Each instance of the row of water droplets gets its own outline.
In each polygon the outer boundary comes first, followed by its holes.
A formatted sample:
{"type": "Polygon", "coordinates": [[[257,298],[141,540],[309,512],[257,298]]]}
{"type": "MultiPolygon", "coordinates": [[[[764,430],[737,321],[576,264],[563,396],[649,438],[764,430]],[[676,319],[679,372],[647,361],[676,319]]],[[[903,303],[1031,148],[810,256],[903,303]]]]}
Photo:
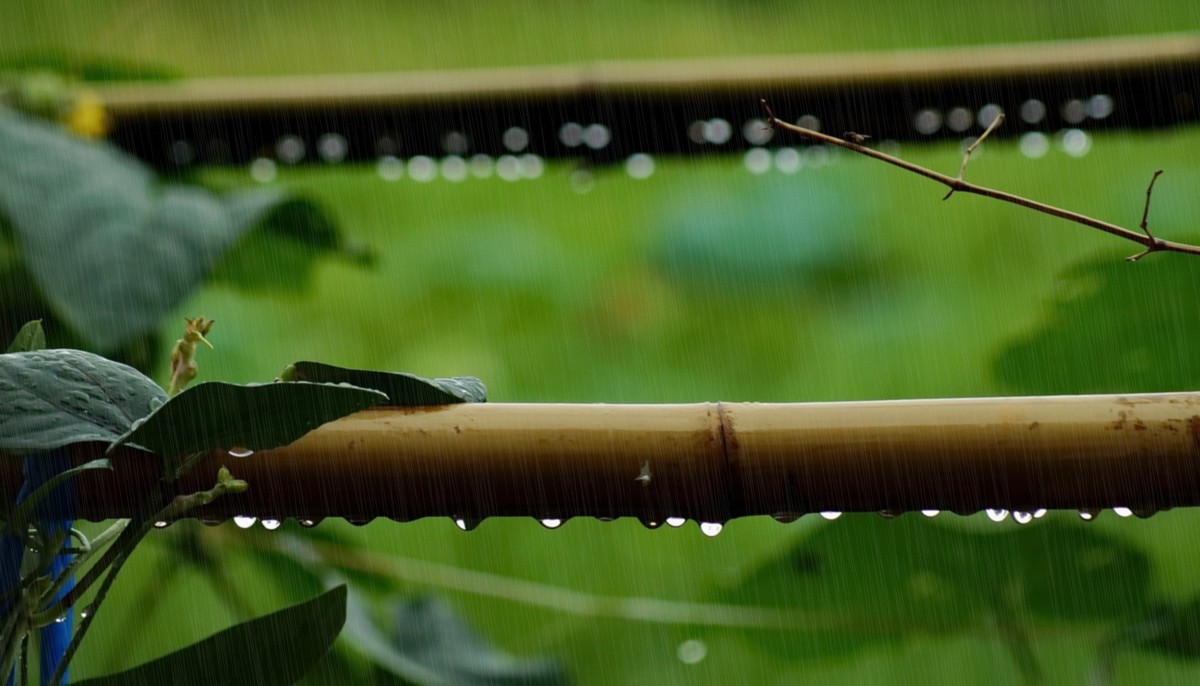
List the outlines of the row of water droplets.
{"type": "MultiPolygon", "coordinates": [[[[1018,524],[1028,524],[1049,514],[1045,507],[1027,511],[988,508],[983,511],[991,521],[999,523],[1010,517],[1018,524]]],[[[272,518],[259,519],[251,516],[234,516],[233,521],[238,528],[247,529],[258,523],[266,530],[276,530],[282,526],[281,520],[272,518]]],[[[685,517],[668,517],[661,521],[650,519],[639,519],[647,529],[658,529],[664,524],[673,528],[680,528],[688,521],[685,517]]],[[[1147,519],[1158,511],[1154,509],[1139,509],[1117,506],[1110,509],[1119,517],[1126,518],[1134,516],[1147,519]]],[[[482,523],[482,518],[453,517],[453,521],[461,531],[472,531],[482,523]]],[[[706,536],[715,537],[722,532],[724,525],[719,522],[699,522],[699,528],[706,536]]],[[[779,513],[772,516],[777,522],[790,523],[797,521],[804,513],[779,513]]],[[[560,518],[540,518],[539,522],[544,527],[551,530],[560,528],[565,521],[560,518]]],[[[253,455],[255,451],[245,448],[235,447],[228,450],[229,456],[237,458],[246,458],[253,455]]],[[[1093,521],[1101,511],[1094,509],[1080,509],[1077,514],[1083,521],[1093,521]]],[[[841,511],[820,511],[819,516],[828,521],[834,521],[843,515],[841,511]]],[[[938,516],[942,511],[935,509],[924,509],[919,512],[928,519],[938,516]]],[[[885,510],[878,513],[882,517],[890,519],[904,513],[885,510]]],[[[308,519],[297,519],[300,526],[314,527],[318,522],[308,519]]],[[[157,522],[155,526],[161,528],[168,526],[168,522],[157,522]]],[[[611,521],[611,518],[600,518],[601,521],[611,521]]]]}
{"type": "MultiPolygon", "coordinates": [[[[1018,524],[1028,524],[1047,515],[1048,509],[1041,508],[1031,511],[1011,511],[1004,509],[989,509],[983,510],[990,521],[1000,523],[1010,518],[1018,524]]],[[[234,516],[233,521],[238,528],[249,529],[257,524],[270,531],[282,528],[281,519],[267,518],[260,519],[252,516],[234,516]]],[[[660,528],[664,524],[672,528],[682,528],[689,520],[682,517],[668,517],[661,521],[638,518],[644,527],[651,530],[660,528]]],[[[1148,518],[1157,512],[1156,510],[1135,510],[1124,507],[1115,507],[1111,510],[1118,516],[1124,518],[1134,517],[1148,518]]],[[[484,518],[451,517],[457,528],[463,531],[473,531],[483,523],[484,518]]],[[[722,522],[702,522],[698,522],[700,531],[708,537],[716,537],[725,529],[722,522]]],[[[786,524],[795,522],[803,516],[798,513],[782,513],[771,516],[778,522],[786,524]]],[[[565,520],[558,518],[536,519],[546,529],[553,530],[561,527],[565,520]]],[[[1102,510],[1078,510],[1078,516],[1084,521],[1094,521],[1102,510]]],[[[816,513],[825,520],[834,521],[844,514],[835,510],[816,513]]],[[[297,523],[303,527],[310,528],[319,524],[320,520],[296,519],[297,523]]],[[[942,513],[938,510],[927,509],[919,511],[924,517],[933,518],[942,513]]],[[[888,519],[896,518],[902,513],[891,511],[880,511],[879,515],[888,519]]],[[[167,521],[156,522],[156,527],[164,528],[170,525],[167,521]]],[[[600,521],[613,521],[613,518],[596,518],[600,521]]],[[[360,520],[350,520],[355,524],[365,524],[360,520]]],[[[220,521],[205,522],[216,525],[220,521]]]]}
{"type": "MultiPolygon", "coordinates": [[[[483,153],[467,156],[471,144],[465,132],[450,130],[441,137],[441,146],[446,155],[439,160],[429,155],[414,155],[405,162],[399,156],[400,145],[396,137],[384,135],[376,141],[377,173],[384,181],[397,181],[405,177],[424,184],[440,177],[450,182],[497,177],[506,181],[541,178],[545,166],[542,157],[527,151],[532,137],[522,126],[511,126],[500,135],[507,153],[494,158],[483,153]]],[[[830,158],[829,146],[819,145],[808,151],[787,147],[772,151],[764,147],[776,134],[763,118],[749,118],[741,125],[742,138],[753,147],[744,156],[744,167],[752,173],[762,174],[774,168],[789,175],[806,166],[819,167],[830,158]]],[[[966,135],[976,125],[982,130],[1004,111],[998,104],[988,103],[976,110],[958,105],[944,111],[933,107],[922,107],[912,117],[913,131],[930,137],[945,130],[966,135]]],[[[290,165],[304,161],[309,149],[302,137],[287,133],[274,144],[274,157],[262,156],[250,162],[250,176],[260,183],[269,183],[277,177],[277,161],[290,165]]],[[[612,140],[612,131],[602,123],[582,124],[571,120],[559,126],[558,139],[565,148],[605,149],[612,140]]],[[[1069,99],[1059,106],[1060,121],[1071,127],[1090,119],[1100,121],[1114,113],[1114,100],[1106,94],[1096,94],[1087,99],[1069,99]]],[[[687,129],[688,138],[698,146],[724,146],[733,139],[734,125],[722,117],[692,120],[687,129]]],[[[343,163],[350,151],[349,141],[340,133],[328,132],[318,137],[314,145],[318,159],[328,164],[343,163]]],[[[1066,128],[1057,135],[1060,148],[1071,157],[1083,157],[1091,150],[1092,137],[1080,128],[1066,128]]],[[[1030,159],[1043,158],[1051,149],[1051,139],[1041,131],[1023,133],[1018,147],[1030,159]]],[[[654,157],[646,153],[636,153],[625,159],[624,170],[632,179],[648,179],[655,171],[654,157]]],[[[1019,106],[1019,118],[1029,126],[1044,125],[1048,112],[1046,104],[1032,97],[1019,106]]],[[[169,145],[167,155],[173,163],[183,167],[196,161],[196,147],[187,140],[176,140],[169,145]]],[[[590,191],[591,173],[580,169],[572,175],[572,185],[578,192],[590,191]]],[[[820,132],[822,124],[817,116],[807,113],[796,120],[796,125],[820,132]]],[[[895,150],[897,143],[884,140],[879,146],[895,150]]],[[[975,137],[966,137],[963,146],[973,143],[975,137]]],[[[210,146],[222,147],[221,141],[210,141],[210,146]]]]}

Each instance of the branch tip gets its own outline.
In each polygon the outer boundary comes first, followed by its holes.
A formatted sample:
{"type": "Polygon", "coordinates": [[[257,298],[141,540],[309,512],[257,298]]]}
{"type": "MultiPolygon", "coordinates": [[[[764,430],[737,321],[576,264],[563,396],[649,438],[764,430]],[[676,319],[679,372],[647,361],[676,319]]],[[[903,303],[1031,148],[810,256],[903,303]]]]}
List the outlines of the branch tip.
{"type": "Polygon", "coordinates": [[[808,140],[847,149],[934,181],[948,188],[942,200],[947,200],[956,192],[978,195],[1018,206],[1104,232],[1122,239],[1137,243],[1145,248],[1143,252],[1125,259],[1134,263],[1150,252],[1166,251],[1200,256],[1200,246],[1163,240],[1154,236],[1148,229],[1147,218],[1152,188],[1163,170],[1156,170],[1147,189],[1147,200],[1143,214],[1142,233],[1131,229],[1019,195],[967,182],[963,178],[971,154],[1005,119],[1003,113],[998,114],[979,137],[965,150],[958,176],[953,177],[854,142],[791,124],[776,117],[764,97],[760,102],[773,128],[789,132],[808,140]]]}

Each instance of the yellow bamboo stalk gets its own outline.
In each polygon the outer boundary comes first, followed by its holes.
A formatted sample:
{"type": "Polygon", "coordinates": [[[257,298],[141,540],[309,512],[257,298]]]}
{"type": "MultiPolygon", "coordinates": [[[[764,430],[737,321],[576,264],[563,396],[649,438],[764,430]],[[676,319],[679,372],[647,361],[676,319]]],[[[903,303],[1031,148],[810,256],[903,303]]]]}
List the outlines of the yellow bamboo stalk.
{"type": "MultiPolygon", "coordinates": [[[[669,405],[471,404],[419,409],[375,408],[323,426],[289,446],[240,459],[222,452],[209,455],[179,486],[181,493],[207,488],[222,464],[251,485],[247,493],[222,499],[196,516],[222,518],[237,514],[276,518],[413,519],[440,515],[472,521],[495,516],[527,516],[545,519],[634,516],[654,523],[673,517],[719,522],[743,515],[791,516],[807,512],[944,510],[967,513],[989,508],[1032,511],[1038,508],[1098,509],[1122,505],[1140,512],[1200,504],[1200,393],[919,400],[796,404],[712,403],[669,405]]],[[[152,459],[126,454],[115,473],[79,477],[81,516],[93,519],[124,515],[150,485],[152,459]]]]}
{"type": "Polygon", "coordinates": [[[624,93],[739,92],[755,99],[780,88],[861,87],[868,85],[935,83],[948,79],[979,78],[1009,78],[1022,75],[1075,74],[1085,75],[1117,69],[1162,68],[1200,63],[1200,35],[1177,34],[1021,44],[846,54],[769,56],[647,61],[615,61],[535,67],[519,67],[383,74],[195,79],[155,84],[137,83],[96,86],[99,94],[114,117],[201,109],[256,110],[297,106],[309,108],[513,99],[522,100],[583,94],[594,95],[624,93]]]}

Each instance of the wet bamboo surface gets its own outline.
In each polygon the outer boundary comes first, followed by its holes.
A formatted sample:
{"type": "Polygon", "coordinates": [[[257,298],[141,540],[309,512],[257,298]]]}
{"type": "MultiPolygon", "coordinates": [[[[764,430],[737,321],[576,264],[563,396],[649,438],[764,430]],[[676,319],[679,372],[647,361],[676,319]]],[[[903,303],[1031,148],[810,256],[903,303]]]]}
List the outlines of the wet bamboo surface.
{"type": "MultiPolygon", "coordinates": [[[[793,404],[709,403],[670,405],[476,404],[415,409],[376,408],[327,424],[287,447],[238,458],[221,451],[209,455],[177,486],[181,493],[208,488],[222,464],[250,484],[249,492],[220,500],[195,516],[220,519],[235,515],[307,519],[339,517],[363,521],[378,517],[406,520],[443,515],[470,521],[497,516],[549,518],[632,516],[659,523],[670,516],[717,522],[748,515],[790,515],[822,511],[887,511],[938,510],[968,513],[990,508],[1031,511],[1040,508],[1098,509],[1119,506],[1141,511],[1200,505],[1200,393],[1164,394],[920,400],[793,404]]],[[[80,518],[97,519],[126,515],[153,484],[153,456],[123,453],[113,473],[90,473],[77,479],[80,518]]],[[[8,460],[0,487],[16,492],[16,460],[8,460]]],[[[78,454],[82,461],[103,449],[94,445],[78,454]]]]}

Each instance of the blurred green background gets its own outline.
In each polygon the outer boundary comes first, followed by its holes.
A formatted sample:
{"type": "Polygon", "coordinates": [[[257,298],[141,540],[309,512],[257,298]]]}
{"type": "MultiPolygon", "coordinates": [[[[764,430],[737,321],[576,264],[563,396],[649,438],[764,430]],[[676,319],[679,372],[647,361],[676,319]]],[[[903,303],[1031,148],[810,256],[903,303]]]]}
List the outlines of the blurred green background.
{"type": "MultiPolygon", "coordinates": [[[[650,179],[632,179],[617,166],[580,187],[573,164],[552,163],[538,180],[383,181],[372,165],[284,168],[273,182],[304,191],[380,255],[373,271],[325,260],[304,294],[249,294],[218,285],[207,286],[164,323],[163,337],[174,340],[182,316],[212,316],[215,351],[201,351],[202,380],[266,381],[297,358],[436,376],[471,374],[486,380],[493,402],[589,402],[788,401],[1180,390],[1200,388],[1200,357],[1190,354],[1200,328],[1195,297],[1200,260],[1156,254],[1135,265],[1121,260],[1137,248],[1101,233],[971,196],[942,202],[939,186],[845,153],[793,173],[750,174],[740,157],[659,159],[650,179]]],[[[1085,529],[1073,513],[1055,513],[1024,528],[983,518],[848,515],[832,523],[811,515],[789,526],[759,517],[735,521],[710,540],[694,525],[650,531],[633,521],[571,521],[551,532],[532,521],[490,520],[466,534],[449,521],[377,522],[361,527],[326,521],[318,530],[385,559],[394,580],[372,594],[442,594],[488,639],[512,654],[558,656],[578,683],[1015,684],[1040,670],[1047,683],[1087,684],[1127,610],[1200,594],[1196,512],[1176,510],[1143,521],[1105,514],[1085,529]],[[964,609],[933,586],[934,607],[920,599],[927,568],[994,540],[999,552],[985,564],[1015,570],[1024,590],[1043,577],[1086,592],[1078,613],[1028,600],[993,616],[964,609]],[[814,609],[809,627],[722,626],[723,604],[814,609]],[[1039,668],[1023,667],[1022,645],[1031,645],[1039,668]],[[1086,555],[1094,547],[1108,552],[1104,565],[1086,555]],[[1097,564],[1117,574],[1097,581],[1097,564]]],[[[186,77],[329,73],[559,63],[592,60],[890,49],[1180,31],[1200,25],[1200,6],[1190,2],[1008,2],[646,2],[340,3],[231,0],[142,2],[11,2],[0,5],[0,68],[48,59],[128,61],[186,77]]],[[[112,602],[81,652],[80,675],[131,665],[227,626],[242,612],[259,613],[312,593],[300,574],[264,564],[250,552],[267,532],[241,533],[228,523],[202,534],[219,553],[206,578],[190,567],[166,578],[164,560],[189,528],[180,524],[145,544],[111,594],[112,602]]],[[[1100,133],[1082,158],[1054,147],[1038,160],[1022,155],[1016,141],[988,142],[970,168],[970,179],[1128,226],[1137,225],[1151,171],[1163,167],[1150,220],[1157,235],[1195,243],[1200,209],[1200,129],[1100,133]]],[[[1190,683],[1199,676],[1194,653],[1133,650],[1121,658],[1110,683],[1190,683]]],[[[957,145],[901,146],[899,156],[952,174],[960,162],[957,145]]],[[[218,187],[253,183],[246,168],[204,169],[202,179],[218,187]]],[[[335,680],[346,665],[331,664],[313,680],[335,680]]]]}

